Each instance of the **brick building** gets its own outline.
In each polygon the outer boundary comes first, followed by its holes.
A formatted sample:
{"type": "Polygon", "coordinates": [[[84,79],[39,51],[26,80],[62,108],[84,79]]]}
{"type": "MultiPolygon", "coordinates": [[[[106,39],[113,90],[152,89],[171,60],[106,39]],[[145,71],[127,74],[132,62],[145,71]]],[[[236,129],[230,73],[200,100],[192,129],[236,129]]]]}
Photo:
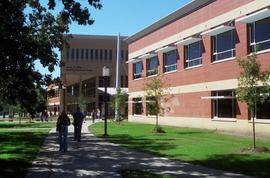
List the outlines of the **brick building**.
{"type": "MultiPolygon", "coordinates": [[[[83,111],[91,112],[94,109],[98,108],[102,111],[103,97],[102,87],[104,87],[104,83],[102,75],[102,67],[107,66],[110,68],[109,87],[114,88],[115,84],[117,44],[117,36],[82,35],[72,35],[72,37],[69,41],[69,47],[64,48],[61,52],[61,60],[64,64],[61,68],[61,80],[65,86],[65,98],[62,91],[60,102],[62,107],[64,102],[67,112],[72,113],[75,111],[78,106],[81,106],[83,111]]],[[[121,82],[121,87],[127,87],[128,83],[127,68],[126,62],[128,58],[127,44],[122,40],[127,37],[120,37],[121,43],[120,60],[120,68],[121,74],[119,78],[121,82]]],[[[111,99],[110,95],[108,98],[111,99]]]]}
{"type": "MultiPolygon", "coordinates": [[[[235,97],[235,90],[237,87],[240,71],[236,59],[246,56],[253,52],[257,52],[257,57],[263,70],[270,68],[270,1],[266,0],[195,0],[137,33],[131,36],[126,40],[129,44],[129,121],[139,122],[153,123],[155,118],[147,113],[147,105],[145,101],[143,89],[143,77],[148,78],[155,74],[156,69],[163,74],[170,90],[171,99],[164,103],[165,107],[165,111],[164,116],[160,117],[161,124],[222,130],[232,132],[240,132],[244,134],[249,134],[251,130],[250,114],[245,103],[238,102],[235,97]]],[[[256,113],[257,130],[258,134],[265,135],[270,134],[270,101],[263,105],[258,105],[256,113]]]]}

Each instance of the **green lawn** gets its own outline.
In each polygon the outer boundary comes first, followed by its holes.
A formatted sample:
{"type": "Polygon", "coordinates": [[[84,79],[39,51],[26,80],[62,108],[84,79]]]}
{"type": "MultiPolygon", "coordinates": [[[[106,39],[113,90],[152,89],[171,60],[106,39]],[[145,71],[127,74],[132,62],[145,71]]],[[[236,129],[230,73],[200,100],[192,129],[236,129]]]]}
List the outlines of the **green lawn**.
{"type": "MultiPolygon", "coordinates": [[[[185,128],[181,128],[165,126],[162,128],[167,132],[164,134],[155,134],[151,132],[154,126],[152,125],[140,124],[123,122],[119,125],[115,123],[108,123],[109,141],[120,144],[126,147],[138,150],[144,151],[174,159],[181,160],[195,164],[198,164],[209,167],[258,177],[270,177],[270,153],[244,154],[240,152],[240,148],[246,148],[251,147],[252,140],[249,138],[231,136],[220,134],[214,131],[208,130],[185,128]]],[[[103,132],[103,123],[98,123],[90,126],[91,131],[98,136],[102,136],[103,132]]],[[[257,139],[257,146],[265,146],[270,148],[270,140],[261,140],[257,139]]]]}
{"type": "Polygon", "coordinates": [[[29,123],[23,122],[20,126],[18,122],[0,122],[0,164],[1,170],[0,177],[24,177],[33,159],[38,152],[43,142],[45,137],[47,136],[50,129],[55,126],[55,122],[48,122],[40,123],[42,122],[29,123]]]}

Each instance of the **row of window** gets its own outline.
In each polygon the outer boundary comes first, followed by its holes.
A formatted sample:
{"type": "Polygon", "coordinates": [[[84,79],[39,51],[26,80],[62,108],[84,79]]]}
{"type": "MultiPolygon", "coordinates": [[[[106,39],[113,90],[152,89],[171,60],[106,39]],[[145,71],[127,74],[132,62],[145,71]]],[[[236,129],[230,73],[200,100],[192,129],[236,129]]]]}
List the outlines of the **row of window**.
{"type": "MultiPolygon", "coordinates": [[[[232,29],[225,32],[212,36],[211,44],[212,46],[212,62],[223,60],[235,57],[235,45],[237,40],[237,34],[235,29],[232,29]]],[[[249,52],[256,52],[265,50],[270,49],[270,17],[248,24],[249,38],[249,52]]],[[[204,47],[202,40],[198,41],[184,46],[185,69],[186,68],[197,66],[202,64],[202,55],[204,47]]],[[[163,53],[163,64],[164,62],[163,71],[164,73],[177,70],[177,60],[179,59],[178,50],[174,48],[174,50],[167,52],[163,53]]],[[[159,62],[157,55],[147,59],[146,66],[147,73],[146,71],[147,76],[155,75],[157,72],[159,62]]],[[[142,61],[134,63],[133,69],[133,78],[136,79],[141,78],[143,69],[142,65],[142,61]]]]}
{"type": "MultiPolygon", "coordinates": [[[[113,57],[113,51],[110,49],[94,49],[76,48],[66,48],[66,57],[67,61],[77,61],[82,60],[80,61],[97,60],[109,60],[111,61],[113,57]]],[[[121,59],[123,60],[127,60],[128,58],[128,51],[126,50],[121,50],[121,59]]]]}
{"type": "MultiPolygon", "coordinates": [[[[237,102],[235,98],[235,91],[233,90],[227,90],[225,91],[213,91],[211,100],[212,102],[212,114],[214,119],[217,118],[236,118],[237,107],[237,102]]],[[[270,98],[269,98],[266,103],[262,104],[258,103],[255,113],[256,113],[256,118],[259,119],[270,119],[270,112],[268,108],[270,108],[270,98]]],[[[143,109],[142,98],[133,98],[133,108],[132,106],[133,115],[142,115],[143,111],[143,109]]],[[[149,115],[153,115],[155,114],[153,109],[150,108],[153,107],[153,99],[147,97],[146,102],[146,114],[149,115]]]]}

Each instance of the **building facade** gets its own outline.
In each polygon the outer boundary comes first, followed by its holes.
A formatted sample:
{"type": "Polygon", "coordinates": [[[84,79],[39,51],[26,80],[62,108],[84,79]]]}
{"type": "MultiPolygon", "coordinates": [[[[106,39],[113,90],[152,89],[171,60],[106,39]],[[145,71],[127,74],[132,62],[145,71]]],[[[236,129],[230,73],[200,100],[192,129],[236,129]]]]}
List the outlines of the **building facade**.
{"type": "MultiPolygon", "coordinates": [[[[129,44],[129,88],[129,121],[139,122],[153,123],[155,118],[148,114],[143,90],[145,81],[141,79],[154,76],[157,69],[164,77],[171,96],[164,105],[165,109],[164,116],[160,117],[160,124],[188,127],[215,129],[222,131],[237,132],[244,134],[251,134],[251,126],[250,113],[246,104],[236,100],[235,95],[235,90],[238,84],[238,78],[240,74],[240,70],[237,62],[237,58],[242,58],[255,52],[263,70],[270,69],[270,1],[266,0],[195,0],[130,37],[126,40],[129,44]]],[[[270,103],[269,101],[262,105],[258,105],[256,112],[256,124],[258,134],[263,135],[270,135],[270,103]]]]}
{"type": "Polygon", "coordinates": [[[58,115],[60,108],[60,93],[59,86],[55,85],[56,84],[52,84],[48,86],[47,91],[47,109],[49,114],[52,115],[58,115]]]}
{"type": "MultiPolygon", "coordinates": [[[[109,67],[110,71],[110,75],[107,87],[115,87],[116,73],[117,38],[117,36],[81,35],[72,35],[68,43],[70,45],[64,48],[61,53],[61,60],[63,64],[61,68],[61,80],[65,87],[62,89],[61,100],[61,106],[65,105],[66,111],[69,113],[74,113],[79,105],[83,111],[91,112],[92,110],[97,109],[102,110],[103,106],[103,101],[104,93],[101,91],[104,86],[104,81],[102,75],[102,68],[105,66],[109,67]]],[[[118,76],[122,87],[127,87],[128,83],[128,74],[126,62],[128,58],[127,44],[122,40],[127,37],[120,37],[121,44],[120,57],[120,68],[121,74],[118,76]]],[[[110,102],[111,97],[107,96],[107,97],[110,102]]]]}

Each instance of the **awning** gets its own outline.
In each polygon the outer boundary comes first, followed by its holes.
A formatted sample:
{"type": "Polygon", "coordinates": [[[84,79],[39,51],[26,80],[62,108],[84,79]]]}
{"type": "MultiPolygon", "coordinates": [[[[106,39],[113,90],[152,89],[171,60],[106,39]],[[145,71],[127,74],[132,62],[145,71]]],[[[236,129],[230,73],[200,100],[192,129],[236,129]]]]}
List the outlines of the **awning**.
{"type": "Polygon", "coordinates": [[[234,99],[237,97],[233,96],[203,96],[205,97],[201,97],[201,99],[209,99],[213,100],[224,99],[234,99]]]}
{"type": "Polygon", "coordinates": [[[153,52],[149,53],[139,56],[140,59],[145,58],[150,58],[158,55],[156,54],[158,53],[154,53],[153,52]]]}
{"type": "Polygon", "coordinates": [[[134,59],[129,60],[125,63],[136,63],[142,60],[138,58],[136,58],[134,59]]]}
{"type": "Polygon", "coordinates": [[[175,43],[175,45],[188,45],[199,41],[202,40],[201,38],[197,37],[188,37],[190,38],[183,39],[175,43]]]}
{"type": "Polygon", "coordinates": [[[259,11],[248,15],[240,18],[235,20],[237,21],[235,22],[250,23],[263,19],[267,17],[270,17],[270,8],[266,8],[264,9],[259,11]]]}
{"type": "Polygon", "coordinates": [[[176,46],[174,46],[168,45],[170,46],[166,46],[156,50],[155,52],[158,52],[165,53],[169,51],[177,49],[176,48],[176,46]]]}
{"type": "MultiPolygon", "coordinates": [[[[111,95],[115,95],[116,93],[116,88],[108,87],[107,90],[107,94],[111,95]]],[[[103,92],[105,92],[105,88],[103,87],[98,87],[98,91],[99,90],[103,92]]],[[[120,88],[122,92],[123,91],[127,93],[128,92],[128,88],[120,88]]]]}
{"type": "Polygon", "coordinates": [[[202,36],[215,36],[215,35],[223,33],[231,30],[235,28],[234,26],[224,25],[220,25],[222,26],[219,26],[215,28],[209,30],[201,33],[202,36]]]}

